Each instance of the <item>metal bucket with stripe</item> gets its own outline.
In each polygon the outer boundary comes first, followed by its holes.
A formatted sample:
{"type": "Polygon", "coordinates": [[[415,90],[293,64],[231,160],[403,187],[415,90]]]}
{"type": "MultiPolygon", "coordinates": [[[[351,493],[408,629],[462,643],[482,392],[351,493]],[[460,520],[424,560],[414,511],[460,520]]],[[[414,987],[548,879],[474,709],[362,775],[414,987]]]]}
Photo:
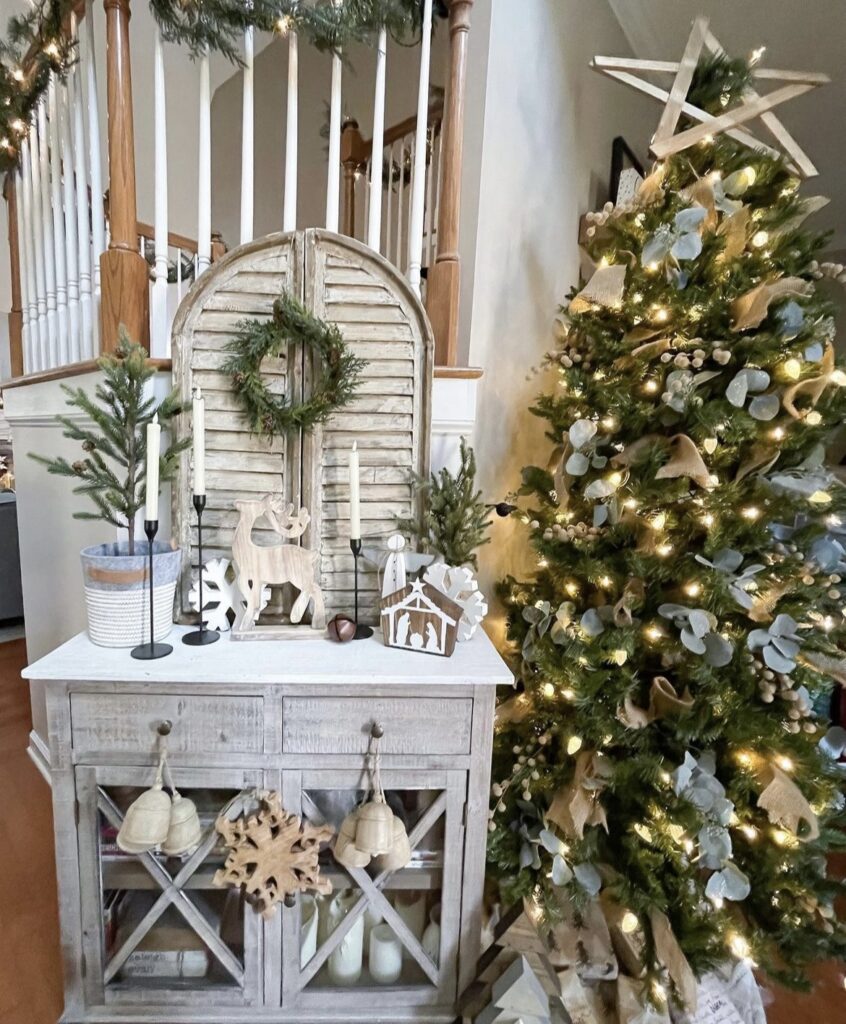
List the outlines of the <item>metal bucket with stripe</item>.
{"type": "MultiPolygon", "coordinates": [[[[130,556],[127,542],[102,544],[81,550],[81,556],[88,621],[88,633],[93,643],[107,647],[133,647],[150,639],[149,587],[149,559],[147,542],[140,540],[136,542],[136,553],[130,556]]],[[[154,615],[154,633],[156,641],[164,640],[171,631],[175,591],[181,568],[181,552],[164,541],[155,541],[153,549],[154,615]]]]}

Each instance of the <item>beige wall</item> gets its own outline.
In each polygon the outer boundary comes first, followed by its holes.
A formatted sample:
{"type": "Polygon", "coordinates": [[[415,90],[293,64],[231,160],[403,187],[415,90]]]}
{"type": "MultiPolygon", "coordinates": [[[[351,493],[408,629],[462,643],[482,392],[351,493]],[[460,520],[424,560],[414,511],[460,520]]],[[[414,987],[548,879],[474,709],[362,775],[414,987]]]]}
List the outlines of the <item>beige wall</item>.
{"type": "MultiPolygon", "coordinates": [[[[526,381],[527,373],[551,344],[554,315],[580,272],[577,239],[579,215],[605,201],[612,139],[620,133],[641,153],[654,126],[657,108],[589,70],[588,62],[595,53],[626,54],[630,51],[606,0],[527,0],[516,17],[510,0],[493,0],[478,214],[469,363],[485,368],[479,394],[476,441],[481,488],[494,501],[519,485],[521,467],[530,462],[545,463],[549,447],[540,421],[530,415],[527,408],[544,383],[539,377],[526,381]]],[[[532,565],[525,534],[513,521],[496,521],[492,543],[481,550],[482,588],[491,595],[495,581],[508,572],[528,571],[532,565]]],[[[495,618],[490,624],[494,633],[502,627],[495,618]]]]}

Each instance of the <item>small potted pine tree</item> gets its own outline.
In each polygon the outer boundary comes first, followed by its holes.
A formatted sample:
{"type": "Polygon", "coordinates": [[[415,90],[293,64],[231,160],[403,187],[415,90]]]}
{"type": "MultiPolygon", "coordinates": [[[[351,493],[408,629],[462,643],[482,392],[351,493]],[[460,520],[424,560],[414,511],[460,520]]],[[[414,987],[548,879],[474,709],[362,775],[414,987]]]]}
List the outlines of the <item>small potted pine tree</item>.
{"type": "MultiPolygon", "coordinates": [[[[156,414],[164,427],[183,409],[175,390],[157,404],[154,398],[145,396],[146,385],[155,373],[146,360],[147,352],[122,330],[116,352],[98,360],[103,377],[91,396],[81,389],[64,386],[69,407],[79,410],[85,418],[81,421],[59,416],[65,438],[81,443],[82,455],[78,461],[29,454],[52,474],[70,477],[79,483],[72,491],[93,501],[94,509],[74,512],[76,519],[100,520],[128,534],[126,540],[115,540],[81,550],[89,635],[95,644],[111,647],[132,647],[149,639],[149,606],[146,598],[148,553],[147,542],[135,540],[136,515],[143,506],[146,477],[146,428],[156,414]]],[[[171,630],[173,602],[182,556],[167,541],[154,542],[155,640],[163,640],[171,630]]],[[[174,478],[179,454],[190,442],[189,438],[163,448],[160,461],[160,481],[174,478]]]]}

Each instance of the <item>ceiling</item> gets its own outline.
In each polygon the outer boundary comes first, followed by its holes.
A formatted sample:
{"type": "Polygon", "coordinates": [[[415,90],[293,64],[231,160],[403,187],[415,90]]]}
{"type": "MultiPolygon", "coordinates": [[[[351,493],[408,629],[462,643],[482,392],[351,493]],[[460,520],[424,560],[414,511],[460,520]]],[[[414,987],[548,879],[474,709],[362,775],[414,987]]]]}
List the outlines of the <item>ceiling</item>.
{"type": "MultiPolygon", "coordinates": [[[[846,41],[846,2],[840,0],[674,0],[609,0],[636,57],[678,61],[695,17],[700,14],[710,17],[710,28],[728,53],[745,56],[761,44],[767,47],[764,61],[767,66],[794,70],[823,71],[831,77],[831,83],[777,107],[776,114],[817,166],[820,175],[804,185],[805,194],[824,194],[832,202],[817,218],[817,227],[835,230],[830,247],[833,252],[846,250],[846,135],[843,122],[843,109],[846,98],[846,64],[843,60],[843,48],[846,41]]],[[[656,127],[660,113],[659,103],[645,96],[641,100],[654,108],[656,127]]],[[[759,137],[769,141],[765,129],[759,137]]]]}

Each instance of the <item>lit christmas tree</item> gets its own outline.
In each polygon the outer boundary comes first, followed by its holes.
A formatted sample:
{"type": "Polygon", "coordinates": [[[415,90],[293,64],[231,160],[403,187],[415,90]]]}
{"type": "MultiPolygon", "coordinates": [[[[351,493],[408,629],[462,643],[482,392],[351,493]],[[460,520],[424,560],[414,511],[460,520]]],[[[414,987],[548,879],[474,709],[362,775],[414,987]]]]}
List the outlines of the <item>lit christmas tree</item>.
{"type": "MultiPolygon", "coordinates": [[[[845,648],[846,492],[823,465],[824,444],[846,412],[846,374],[834,364],[832,307],[816,283],[844,268],[816,262],[827,238],[807,230],[804,221],[820,204],[799,194],[800,179],[786,161],[719,133],[659,162],[631,201],[589,216],[587,249],[597,269],[585,288],[570,295],[559,346],[545,361],[555,372],[554,389],[538,398],[532,412],[547,421],[552,449],[548,465],[524,469],[522,517],[537,555],[536,578],[502,586],[524,691],[499,709],[488,858],[507,901],[525,898],[532,913],[550,927],[590,928],[597,912],[632,953],[629,974],[642,974],[644,1000],[689,1003],[698,976],[731,958],[748,960],[787,984],[801,985],[808,962],[846,954],[846,931],[831,907],[841,885],[826,877],[826,854],[845,845],[842,778],[820,744],[828,725],[817,713],[835,685],[823,666],[845,648]]],[[[714,55],[700,61],[686,99],[712,115],[732,107],[751,85],[749,64],[714,55]]]]}

